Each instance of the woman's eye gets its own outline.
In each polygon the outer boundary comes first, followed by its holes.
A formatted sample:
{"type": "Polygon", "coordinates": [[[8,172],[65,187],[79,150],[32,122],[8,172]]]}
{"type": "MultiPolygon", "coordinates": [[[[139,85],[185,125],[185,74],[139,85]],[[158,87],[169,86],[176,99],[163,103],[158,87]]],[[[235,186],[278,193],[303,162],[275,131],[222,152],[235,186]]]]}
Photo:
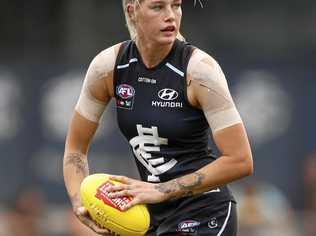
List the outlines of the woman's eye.
{"type": "Polygon", "coordinates": [[[153,5],[152,9],[157,10],[157,11],[162,9],[162,6],[158,5],[154,6],[153,5]]]}
{"type": "Polygon", "coordinates": [[[181,6],[180,2],[179,4],[174,4],[173,6],[176,8],[180,8],[181,6]]]}

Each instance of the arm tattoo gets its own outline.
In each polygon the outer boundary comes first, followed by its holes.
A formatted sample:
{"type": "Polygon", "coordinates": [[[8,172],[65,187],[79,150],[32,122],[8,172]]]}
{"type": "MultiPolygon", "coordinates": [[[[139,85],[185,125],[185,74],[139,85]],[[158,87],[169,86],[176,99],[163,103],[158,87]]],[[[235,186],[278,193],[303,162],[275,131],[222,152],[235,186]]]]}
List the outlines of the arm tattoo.
{"type": "Polygon", "coordinates": [[[174,192],[178,189],[177,186],[176,182],[177,181],[173,180],[172,181],[164,183],[161,183],[155,186],[155,189],[162,193],[166,193],[168,194],[174,192]]]}
{"type": "Polygon", "coordinates": [[[195,190],[193,189],[199,188],[202,182],[205,177],[204,174],[202,174],[198,172],[196,172],[196,173],[176,179],[176,183],[177,182],[180,189],[191,190],[195,190]]]}
{"type": "Polygon", "coordinates": [[[173,197],[176,199],[182,197],[186,197],[194,195],[194,191],[200,188],[203,180],[205,177],[205,175],[201,173],[197,172],[192,174],[178,178],[168,182],[159,184],[155,187],[159,192],[167,194],[174,193],[178,190],[182,192],[180,196],[173,197]]]}
{"type": "Polygon", "coordinates": [[[76,173],[77,174],[83,174],[81,175],[86,176],[89,174],[88,163],[86,158],[85,155],[78,153],[69,153],[66,157],[67,161],[66,159],[65,165],[71,165],[75,167],[76,173]]]}

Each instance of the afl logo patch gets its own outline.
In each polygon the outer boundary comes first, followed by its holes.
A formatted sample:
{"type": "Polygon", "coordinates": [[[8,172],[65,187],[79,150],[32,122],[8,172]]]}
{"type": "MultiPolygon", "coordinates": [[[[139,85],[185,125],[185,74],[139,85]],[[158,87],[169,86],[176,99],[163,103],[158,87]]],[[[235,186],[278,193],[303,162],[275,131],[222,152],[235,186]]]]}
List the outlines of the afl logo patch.
{"type": "Polygon", "coordinates": [[[165,88],[165,89],[160,90],[158,93],[159,98],[166,101],[170,101],[175,100],[178,96],[178,92],[174,90],[169,88],[165,88]]]}
{"type": "Polygon", "coordinates": [[[121,108],[131,110],[133,109],[134,99],[135,94],[135,90],[132,86],[125,84],[121,84],[116,87],[116,103],[118,108],[121,108]]]}
{"type": "Polygon", "coordinates": [[[135,91],[133,87],[129,85],[125,84],[122,84],[117,87],[117,95],[123,99],[127,99],[131,98],[135,95],[135,91]]]}
{"type": "Polygon", "coordinates": [[[187,220],[178,224],[177,232],[184,233],[186,235],[196,235],[198,226],[200,225],[200,222],[193,220],[187,220]]]}

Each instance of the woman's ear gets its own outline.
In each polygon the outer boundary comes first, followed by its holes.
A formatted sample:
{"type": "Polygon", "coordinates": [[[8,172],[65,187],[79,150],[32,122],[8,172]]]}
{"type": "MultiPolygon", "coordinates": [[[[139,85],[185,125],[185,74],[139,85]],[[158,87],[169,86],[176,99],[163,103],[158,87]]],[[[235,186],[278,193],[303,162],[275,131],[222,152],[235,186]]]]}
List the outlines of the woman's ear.
{"type": "Polygon", "coordinates": [[[135,20],[135,8],[134,4],[127,4],[127,12],[129,17],[132,22],[136,21],[135,20]]]}

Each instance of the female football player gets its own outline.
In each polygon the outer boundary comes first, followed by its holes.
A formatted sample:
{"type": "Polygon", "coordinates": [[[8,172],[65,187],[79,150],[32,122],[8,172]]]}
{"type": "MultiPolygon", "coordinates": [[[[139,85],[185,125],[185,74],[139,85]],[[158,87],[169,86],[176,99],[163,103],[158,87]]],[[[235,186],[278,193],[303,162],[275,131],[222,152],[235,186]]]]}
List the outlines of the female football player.
{"type": "Polygon", "coordinates": [[[101,115],[111,99],[116,99],[117,119],[120,130],[127,140],[135,157],[141,180],[132,179],[125,176],[111,176],[113,180],[121,181],[122,185],[110,187],[108,191],[111,198],[115,198],[128,195],[134,198],[126,209],[138,204],[147,204],[151,217],[151,226],[146,235],[236,235],[237,227],[236,202],[226,184],[254,173],[251,150],[243,123],[231,97],[225,77],[219,65],[211,56],[186,42],[179,32],[182,15],[181,0],[123,0],[123,7],[131,39],[117,44],[104,50],[93,59],[87,72],[80,96],[71,120],[66,141],[64,160],[64,179],[75,213],[82,222],[99,234],[108,235],[110,231],[101,228],[92,220],[86,210],[82,206],[79,195],[80,182],[89,174],[87,157],[88,147],[97,128],[101,115]],[[217,158],[208,148],[209,136],[220,154],[217,158]]]}

